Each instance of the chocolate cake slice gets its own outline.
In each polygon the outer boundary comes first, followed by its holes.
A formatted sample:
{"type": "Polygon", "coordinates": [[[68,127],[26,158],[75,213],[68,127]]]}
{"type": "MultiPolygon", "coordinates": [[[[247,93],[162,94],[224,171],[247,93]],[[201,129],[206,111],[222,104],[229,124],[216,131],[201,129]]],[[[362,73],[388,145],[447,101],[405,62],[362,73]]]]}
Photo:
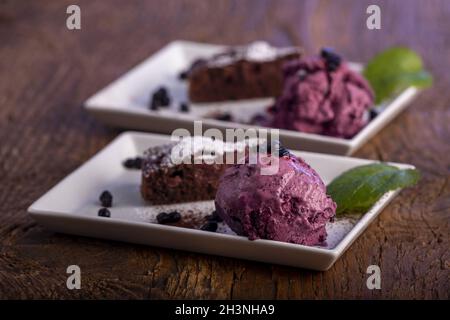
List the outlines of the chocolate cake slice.
{"type": "Polygon", "coordinates": [[[143,159],[141,193],[143,198],[153,204],[163,204],[207,200],[211,200],[215,198],[220,176],[229,165],[225,164],[227,156],[236,159],[246,151],[248,146],[257,142],[256,140],[239,143],[227,143],[202,137],[188,137],[180,141],[150,148],[146,151],[143,159]]]}
{"type": "Polygon", "coordinates": [[[295,47],[277,48],[271,46],[265,42],[256,42],[247,46],[233,47],[208,59],[202,59],[196,60],[188,71],[183,74],[189,82],[189,97],[192,102],[202,103],[256,98],[265,97],[275,97],[280,95],[283,87],[283,66],[287,61],[300,58],[301,54],[301,50],[295,47]]]}

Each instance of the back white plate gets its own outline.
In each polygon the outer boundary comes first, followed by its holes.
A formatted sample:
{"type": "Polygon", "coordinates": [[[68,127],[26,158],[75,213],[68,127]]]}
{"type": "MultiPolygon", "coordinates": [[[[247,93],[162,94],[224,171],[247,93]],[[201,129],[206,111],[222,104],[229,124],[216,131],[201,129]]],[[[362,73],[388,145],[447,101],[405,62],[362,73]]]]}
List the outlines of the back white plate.
{"type": "MultiPolygon", "coordinates": [[[[207,57],[222,50],[223,46],[183,41],[174,41],[89,98],[84,104],[87,110],[97,118],[105,123],[119,127],[171,134],[176,128],[185,128],[192,130],[194,120],[202,120],[204,128],[218,128],[223,130],[227,128],[256,128],[237,122],[229,122],[203,118],[206,114],[219,110],[227,110],[237,119],[245,121],[251,118],[255,113],[261,112],[273,102],[273,98],[248,100],[201,105],[192,105],[190,113],[182,113],[177,111],[180,103],[188,101],[186,83],[178,79],[179,73],[187,69],[191,62],[200,57],[207,57]],[[169,108],[156,111],[152,111],[148,109],[151,93],[161,86],[167,87],[172,98],[172,103],[169,108]]],[[[405,108],[418,92],[417,88],[411,87],[401,93],[391,101],[378,108],[383,111],[352,139],[337,138],[288,130],[280,130],[280,138],[288,148],[333,154],[346,155],[351,154],[364,144],[405,108]]],[[[363,69],[361,64],[351,63],[352,68],[359,70],[363,69]]]]}

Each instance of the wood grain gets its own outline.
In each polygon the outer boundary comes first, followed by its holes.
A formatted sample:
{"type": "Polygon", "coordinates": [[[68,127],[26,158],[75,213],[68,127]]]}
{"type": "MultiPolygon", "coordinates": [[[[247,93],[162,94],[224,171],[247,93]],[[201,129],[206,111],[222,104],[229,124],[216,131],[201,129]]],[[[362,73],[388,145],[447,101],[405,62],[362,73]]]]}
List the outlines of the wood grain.
{"type": "Polygon", "coordinates": [[[22,1],[2,0],[0,7],[0,298],[120,298],[189,298],[200,299],[278,298],[282,299],[399,298],[449,298],[450,252],[450,90],[450,2],[443,0],[419,1],[264,1],[201,1],[169,0],[147,1],[77,1],[82,10],[82,31],[70,31],[65,28],[66,8],[73,1],[22,1]],[[426,65],[435,76],[435,84],[355,155],[359,157],[412,163],[420,169],[423,176],[420,185],[402,192],[328,272],[318,272],[233,259],[51,233],[36,224],[26,213],[26,208],[43,193],[113,139],[120,132],[94,121],[80,106],[85,99],[170,41],[180,39],[229,44],[245,43],[257,39],[265,39],[277,45],[303,45],[310,54],[324,45],[333,46],[351,60],[367,61],[374,53],[392,45],[408,45],[422,54],[426,65]],[[365,26],[367,5],[378,3],[382,10],[382,31],[369,31],[365,26]],[[82,268],[82,290],[66,290],[66,267],[76,263],[82,268]],[[382,271],[382,289],[370,291],[365,286],[367,265],[378,264],[382,271]]]}

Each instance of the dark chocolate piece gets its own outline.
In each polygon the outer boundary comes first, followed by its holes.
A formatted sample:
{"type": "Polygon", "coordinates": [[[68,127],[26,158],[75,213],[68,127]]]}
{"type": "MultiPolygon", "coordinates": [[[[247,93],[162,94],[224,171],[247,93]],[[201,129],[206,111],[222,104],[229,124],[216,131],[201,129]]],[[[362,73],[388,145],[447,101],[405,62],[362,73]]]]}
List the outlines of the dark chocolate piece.
{"type": "Polygon", "coordinates": [[[98,215],[98,216],[102,217],[106,217],[109,218],[111,216],[110,211],[106,208],[101,208],[100,210],[99,208],[98,215]]]}
{"type": "Polygon", "coordinates": [[[370,109],[369,115],[369,119],[371,120],[375,119],[378,115],[379,114],[376,110],[372,109],[370,109]]]}
{"type": "Polygon", "coordinates": [[[178,109],[182,112],[189,112],[190,108],[188,104],[186,103],[181,103],[180,105],[180,109],[178,109]]]}
{"type": "Polygon", "coordinates": [[[153,93],[152,96],[150,103],[150,109],[152,110],[156,110],[160,108],[161,107],[166,107],[170,105],[171,100],[168,91],[165,87],[161,87],[153,93]]]}
{"type": "Polygon", "coordinates": [[[204,224],[201,228],[201,230],[205,231],[214,232],[217,230],[218,226],[219,225],[215,222],[208,222],[204,224]]]}
{"type": "Polygon", "coordinates": [[[232,115],[229,113],[222,113],[218,115],[214,118],[217,120],[224,121],[232,121],[233,119],[232,115]]]}
{"type": "Polygon", "coordinates": [[[157,215],[157,219],[158,223],[162,224],[173,223],[178,222],[181,218],[181,214],[177,211],[171,211],[173,212],[165,213],[167,212],[162,212],[157,215]]]}
{"type": "Polygon", "coordinates": [[[105,190],[106,191],[103,191],[99,198],[100,201],[102,206],[105,207],[112,207],[113,196],[112,195],[109,191],[105,190]]]}
{"type": "Polygon", "coordinates": [[[136,158],[132,158],[126,159],[123,163],[124,167],[128,168],[129,169],[136,169],[140,170],[142,167],[142,158],[140,157],[134,157],[136,158]]]}
{"type": "Polygon", "coordinates": [[[323,48],[321,51],[321,57],[326,60],[327,68],[330,71],[334,71],[340,66],[342,58],[332,49],[330,48],[323,48]]]}

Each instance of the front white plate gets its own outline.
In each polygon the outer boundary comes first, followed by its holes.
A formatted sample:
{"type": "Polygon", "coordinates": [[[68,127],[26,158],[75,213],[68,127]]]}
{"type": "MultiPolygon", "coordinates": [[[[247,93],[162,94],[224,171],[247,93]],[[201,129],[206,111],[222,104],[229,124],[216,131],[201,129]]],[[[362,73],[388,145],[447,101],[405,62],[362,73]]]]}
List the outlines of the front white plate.
{"type": "MultiPolygon", "coordinates": [[[[203,120],[203,128],[218,128],[223,130],[227,128],[246,128],[255,127],[236,122],[228,122],[205,118],[206,114],[219,110],[228,110],[235,118],[246,122],[255,113],[262,112],[270,104],[273,99],[258,99],[202,105],[192,105],[190,113],[182,113],[177,111],[180,103],[188,101],[186,83],[178,79],[179,73],[187,69],[191,62],[200,57],[207,57],[223,49],[223,46],[205,44],[183,41],[174,41],[138,65],[87,100],[84,104],[87,110],[100,120],[108,124],[131,129],[136,129],[170,134],[174,129],[181,128],[192,130],[194,120],[203,120]],[[151,94],[160,86],[165,86],[169,91],[173,101],[169,108],[151,112],[148,108],[151,94]]],[[[387,104],[377,107],[382,112],[352,139],[346,139],[330,137],[287,130],[280,130],[280,138],[287,147],[330,154],[349,155],[365,143],[405,108],[418,92],[417,88],[411,87],[404,91],[387,104]]],[[[362,66],[358,64],[352,63],[352,67],[356,70],[361,70],[362,66]]]]}
{"type": "MultiPolygon", "coordinates": [[[[126,169],[121,165],[124,159],[140,155],[149,147],[166,143],[170,140],[168,136],[153,134],[128,132],[122,134],[91,159],[63,180],[29,207],[28,211],[38,222],[52,230],[59,232],[123,241],[212,254],[327,271],[342,254],[380,212],[395,196],[397,192],[387,193],[370,211],[358,218],[341,218],[327,225],[328,235],[326,247],[313,247],[268,240],[251,241],[244,237],[237,236],[222,223],[216,233],[181,227],[154,224],[156,214],[173,208],[182,212],[183,219],[189,217],[199,220],[204,215],[210,214],[214,207],[213,201],[207,201],[165,206],[151,206],[142,200],[139,193],[140,171],[126,169]],[[111,212],[111,218],[98,217],[97,212],[100,207],[98,196],[104,190],[110,190],[115,198],[111,212]]],[[[339,174],[353,167],[370,163],[375,161],[304,152],[293,152],[304,158],[320,175],[326,184],[339,174]]],[[[413,167],[405,164],[393,164],[402,168],[413,167]]]]}

